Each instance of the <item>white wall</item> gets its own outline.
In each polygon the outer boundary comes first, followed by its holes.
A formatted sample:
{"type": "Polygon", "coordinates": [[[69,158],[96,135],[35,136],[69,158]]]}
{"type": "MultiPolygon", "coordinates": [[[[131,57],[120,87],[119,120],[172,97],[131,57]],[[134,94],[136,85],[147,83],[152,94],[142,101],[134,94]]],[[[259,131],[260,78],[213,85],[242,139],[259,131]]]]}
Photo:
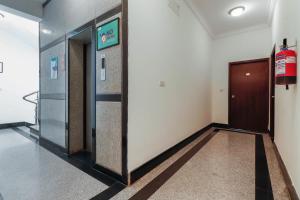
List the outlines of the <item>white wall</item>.
{"type": "Polygon", "coordinates": [[[22,122],[24,121],[34,123],[34,106],[24,101],[22,98],[25,95],[38,90],[39,51],[38,38],[38,23],[6,13],[5,13],[5,19],[0,21],[0,62],[4,62],[4,73],[0,73],[0,124],[16,122],[22,122]]]}
{"type": "MultiPolygon", "coordinates": [[[[291,86],[289,91],[286,91],[284,86],[276,86],[275,107],[275,142],[283,159],[286,166],[297,191],[300,195],[300,161],[299,157],[300,153],[300,103],[300,89],[299,85],[291,86]]],[[[282,39],[287,38],[289,45],[294,45],[298,40],[298,47],[297,51],[299,52],[300,30],[299,22],[300,16],[300,0],[278,0],[274,14],[272,30],[273,34],[273,43],[277,43],[277,52],[279,51],[278,47],[282,44],[282,39]]],[[[299,63],[298,59],[298,77],[300,76],[299,63]]]]}
{"type": "Polygon", "coordinates": [[[249,31],[218,39],[214,40],[213,44],[212,67],[212,121],[218,123],[228,124],[228,73],[229,63],[231,62],[247,60],[270,57],[272,48],[271,32],[271,28],[266,27],[261,29],[249,31]]]}
{"type": "Polygon", "coordinates": [[[211,89],[210,84],[211,68],[210,63],[211,48],[212,42],[210,37],[187,6],[184,1],[178,1],[180,6],[180,16],[177,16],[174,12],[169,9],[167,0],[129,0],[129,89],[128,154],[128,163],[129,171],[133,170],[194,133],[211,123],[211,89]],[[159,87],[160,81],[165,81],[165,87],[159,87]]]}

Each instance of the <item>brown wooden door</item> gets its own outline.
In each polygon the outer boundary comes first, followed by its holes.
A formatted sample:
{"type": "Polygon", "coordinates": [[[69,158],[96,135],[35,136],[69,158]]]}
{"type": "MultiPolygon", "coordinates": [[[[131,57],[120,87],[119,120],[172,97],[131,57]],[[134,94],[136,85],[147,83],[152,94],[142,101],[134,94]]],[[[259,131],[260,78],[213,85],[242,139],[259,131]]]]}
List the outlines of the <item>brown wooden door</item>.
{"type": "Polygon", "coordinates": [[[268,129],[269,95],[269,59],[258,59],[260,60],[246,61],[242,62],[230,63],[229,70],[229,123],[232,128],[254,131],[262,132],[266,132],[268,129]]]}

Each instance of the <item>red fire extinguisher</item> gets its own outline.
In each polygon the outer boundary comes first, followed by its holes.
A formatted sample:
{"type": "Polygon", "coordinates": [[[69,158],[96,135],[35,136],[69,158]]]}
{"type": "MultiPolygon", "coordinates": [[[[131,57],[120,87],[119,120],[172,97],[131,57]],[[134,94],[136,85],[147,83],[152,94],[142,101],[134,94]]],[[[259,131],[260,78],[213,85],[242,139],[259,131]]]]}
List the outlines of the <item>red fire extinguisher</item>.
{"type": "Polygon", "coordinates": [[[281,85],[286,85],[287,90],[290,84],[296,84],[297,80],[297,54],[294,50],[289,50],[287,44],[287,39],[284,39],[283,44],[283,45],[280,52],[276,54],[276,84],[281,85]]]}

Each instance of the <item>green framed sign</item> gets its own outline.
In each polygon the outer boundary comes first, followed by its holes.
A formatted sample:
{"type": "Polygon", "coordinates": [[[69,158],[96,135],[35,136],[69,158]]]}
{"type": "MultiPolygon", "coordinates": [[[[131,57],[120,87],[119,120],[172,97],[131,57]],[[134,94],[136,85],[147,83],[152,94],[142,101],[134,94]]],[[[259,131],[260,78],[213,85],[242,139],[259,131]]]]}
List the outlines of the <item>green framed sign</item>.
{"type": "Polygon", "coordinates": [[[120,37],[119,28],[120,19],[118,18],[115,19],[106,23],[102,25],[97,28],[97,49],[98,51],[114,46],[119,45],[120,41],[120,37]]]}

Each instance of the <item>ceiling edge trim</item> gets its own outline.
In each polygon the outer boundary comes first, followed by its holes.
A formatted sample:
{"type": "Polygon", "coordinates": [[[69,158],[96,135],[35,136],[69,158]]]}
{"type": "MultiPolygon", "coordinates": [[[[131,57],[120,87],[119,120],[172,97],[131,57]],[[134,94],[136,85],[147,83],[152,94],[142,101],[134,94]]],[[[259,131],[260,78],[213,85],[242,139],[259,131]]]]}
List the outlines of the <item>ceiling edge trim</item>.
{"type": "Polygon", "coordinates": [[[271,25],[273,20],[274,14],[274,13],[278,0],[269,0],[269,11],[268,20],[268,24],[271,25]]]}
{"type": "Polygon", "coordinates": [[[228,32],[221,34],[215,36],[215,40],[224,38],[229,37],[236,35],[241,34],[248,32],[260,30],[272,28],[271,27],[269,24],[259,24],[261,25],[257,25],[249,27],[243,29],[235,30],[237,31],[228,32]]]}
{"type": "Polygon", "coordinates": [[[215,35],[212,30],[211,28],[206,21],[202,16],[195,8],[195,7],[194,3],[188,0],[183,0],[183,1],[192,12],[195,16],[196,18],[206,31],[212,39],[215,39],[215,35]]]}
{"type": "Polygon", "coordinates": [[[43,9],[44,8],[49,4],[51,0],[46,0],[42,5],[43,9]]]}
{"type": "Polygon", "coordinates": [[[33,21],[39,22],[43,19],[40,17],[35,15],[28,12],[27,12],[14,8],[1,4],[0,5],[0,11],[2,10],[6,12],[11,13],[11,14],[19,16],[33,21]]]}

